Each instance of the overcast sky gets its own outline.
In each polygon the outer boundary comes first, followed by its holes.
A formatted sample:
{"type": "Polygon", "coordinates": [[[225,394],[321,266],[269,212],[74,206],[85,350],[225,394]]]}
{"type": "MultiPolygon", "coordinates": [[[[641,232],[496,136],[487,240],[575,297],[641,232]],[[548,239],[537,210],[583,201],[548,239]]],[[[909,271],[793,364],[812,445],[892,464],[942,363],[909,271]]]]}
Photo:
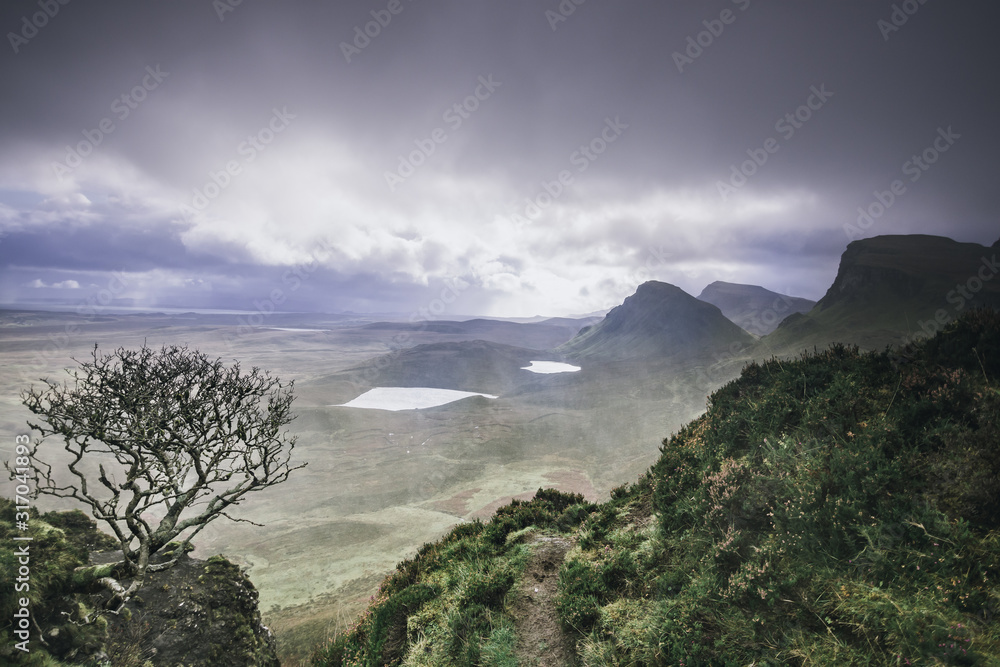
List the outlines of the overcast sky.
{"type": "Polygon", "coordinates": [[[646,279],[665,280],[695,295],[713,280],[758,284],[788,294],[818,299],[834,279],[840,255],[851,239],[884,234],[929,233],[990,245],[1000,236],[996,181],[1000,152],[998,5],[984,0],[844,0],[781,2],[758,0],[512,0],[162,1],[6,0],[0,10],[0,227],[0,303],[106,301],[152,307],[294,310],[410,312],[435,304],[438,314],[516,316],[586,313],[616,305],[646,279]],[[876,215],[859,226],[859,206],[876,215]]]}

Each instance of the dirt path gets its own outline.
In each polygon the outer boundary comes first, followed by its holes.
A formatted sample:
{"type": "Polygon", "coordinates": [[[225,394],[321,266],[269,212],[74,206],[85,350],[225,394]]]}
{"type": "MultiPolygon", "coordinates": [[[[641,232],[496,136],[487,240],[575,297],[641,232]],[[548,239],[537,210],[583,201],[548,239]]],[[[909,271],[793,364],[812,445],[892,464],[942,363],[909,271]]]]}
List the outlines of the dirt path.
{"type": "Polygon", "coordinates": [[[574,643],[563,630],[559,622],[555,605],[558,574],[566,553],[573,545],[572,541],[559,537],[539,537],[530,543],[533,554],[528,564],[520,587],[518,600],[513,609],[518,637],[517,654],[519,664],[525,667],[565,667],[575,665],[574,643]]]}

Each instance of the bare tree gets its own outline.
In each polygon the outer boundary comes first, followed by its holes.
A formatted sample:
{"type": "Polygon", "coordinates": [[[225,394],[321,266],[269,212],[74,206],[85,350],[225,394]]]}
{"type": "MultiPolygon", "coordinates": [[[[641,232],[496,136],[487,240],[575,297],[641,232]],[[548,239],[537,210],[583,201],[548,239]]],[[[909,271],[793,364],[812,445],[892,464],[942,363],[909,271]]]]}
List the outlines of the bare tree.
{"type": "Polygon", "coordinates": [[[144,573],[172,566],[200,531],[219,516],[242,522],[226,512],[250,493],[284,482],[292,471],[305,466],[289,464],[295,441],[282,428],[295,418],[291,413],[293,382],[284,383],[255,367],[243,374],[238,363],[230,366],[185,347],[124,349],[102,357],[95,344],[91,359],[70,372],[73,381],[61,385],[44,378],[46,388],[31,387],[20,394],[25,406],[45,423],[28,423],[43,436],[31,445],[30,454],[39,476],[35,493],[76,500],[88,506],[94,517],[109,527],[122,546],[123,560],[109,568],[91,568],[89,574],[114,590],[119,600],[126,601],[141,584],[144,573]],[[43,459],[44,437],[59,436],[69,457],[70,483],[62,484],[55,480],[52,466],[43,459]],[[171,559],[152,565],[150,557],[175,540],[181,542],[171,559]],[[134,577],[127,590],[112,577],[134,577]],[[96,473],[91,464],[99,461],[96,473]]]}

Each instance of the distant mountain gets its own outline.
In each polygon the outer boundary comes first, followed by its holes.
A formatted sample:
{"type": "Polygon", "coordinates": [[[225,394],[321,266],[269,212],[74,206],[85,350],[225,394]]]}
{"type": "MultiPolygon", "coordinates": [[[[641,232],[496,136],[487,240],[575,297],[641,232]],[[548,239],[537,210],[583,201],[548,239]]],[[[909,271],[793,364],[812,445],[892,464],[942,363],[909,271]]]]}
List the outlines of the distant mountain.
{"type": "Polygon", "coordinates": [[[539,322],[541,324],[566,328],[574,328],[577,332],[584,327],[593,325],[600,321],[607,313],[603,313],[600,315],[589,315],[571,318],[567,317],[556,317],[548,318],[539,322]]]}
{"type": "Polygon", "coordinates": [[[1000,308],[1000,266],[997,262],[1000,242],[989,247],[973,243],[961,243],[945,237],[922,235],[882,236],[852,242],[843,253],[837,276],[827,293],[808,314],[791,316],[780,324],[777,330],[761,342],[772,350],[778,352],[822,346],[834,341],[855,343],[870,350],[890,345],[902,345],[916,337],[929,336],[970,309],[976,307],[1000,308]]]}
{"type": "Polygon", "coordinates": [[[646,360],[687,360],[724,355],[731,350],[752,345],[754,338],[724,316],[717,306],[698,300],[674,285],[651,280],[643,284],[619,306],[611,310],[602,321],[581,331],[578,335],[556,350],[572,359],[591,359],[607,361],[646,360]]]}
{"type": "Polygon", "coordinates": [[[412,333],[431,333],[453,336],[458,340],[476,339],[531,349],[550,349],[567,341],[591,321],[565,318],[552,318],[538,322],[526,323],[478,318],[465,321],[425,321],[416,323],[398,322],[376,322],[362,328],[371,331],[379,330],[412,333]]]}
{"type": "MultiPolygon", "coordinates": [[[[581,314],[570,314],[562,316],[537,315],[529,317],[495,317],[490,319],[495,320],[519,323],[528,323],[528,324],[548,322],[554,320],[564,320],[575,321],[593,319],[601,319],[607,314],[608,310],[604,310],[581,314]]],[[[475,319],[471,317],[458,320],[461,321],[475,319]]]]}
{"type": "Polygon", "coordinates": [[[776,329],[780,321],[794,313],[806,313],[814,307],[816,302],[807,299],[780,294],[758,286],[731,283],[716,281],[706,287],[697,298],[718,307],[727,318],[750,333],[759,336],[767,335],[776,329]]]}

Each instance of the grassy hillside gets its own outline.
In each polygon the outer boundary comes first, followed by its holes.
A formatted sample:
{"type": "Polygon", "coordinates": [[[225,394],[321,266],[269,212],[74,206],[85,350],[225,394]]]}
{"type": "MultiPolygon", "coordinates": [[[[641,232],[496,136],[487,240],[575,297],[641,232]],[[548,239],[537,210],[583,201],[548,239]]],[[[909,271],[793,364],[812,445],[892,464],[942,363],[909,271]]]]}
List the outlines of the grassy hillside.
{"type": "Polygon", "coordinates": [[[635,484],[617,489],[609,502],[594,506],[577,497],[541,490],[533,501],[503,507],[489,523],[467,523],[398,566],[351,629],[316,652],[314,665],[528,665],[551,653],[559,637],[524,645],[524,605],[550,606],[582,665],[1000,665],[1000,512],[1000,314],[977,310],[956,321],[934,339],[899,353],[863,353],[841,346],[799,360],[748,365],[741,376],[712,395],[705,414],[662,443],[660,459],[635,484]],[[544,599],[545,575],[536,568],[540,549],[555,537],[569,547],[558,566],[554,598],[544,599]]]}

